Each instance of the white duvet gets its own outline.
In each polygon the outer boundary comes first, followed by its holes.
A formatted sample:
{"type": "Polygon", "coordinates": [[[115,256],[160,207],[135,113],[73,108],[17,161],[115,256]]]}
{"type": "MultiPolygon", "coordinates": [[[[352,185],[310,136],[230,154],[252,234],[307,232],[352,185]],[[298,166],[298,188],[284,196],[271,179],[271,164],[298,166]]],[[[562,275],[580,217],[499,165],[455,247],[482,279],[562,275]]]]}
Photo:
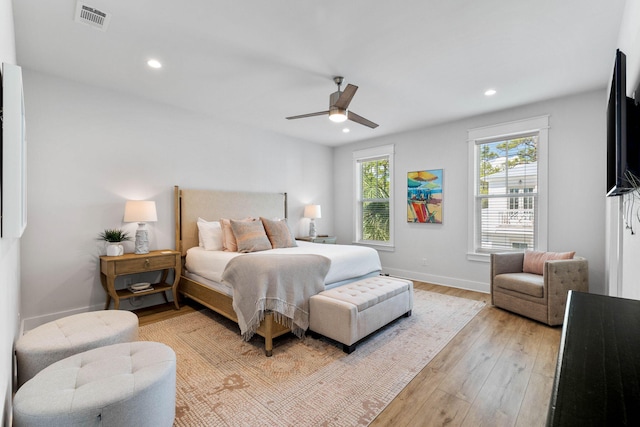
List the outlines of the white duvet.
{"type": "MultiPolygon", "coordinates": [[[[266,251],[255,252],[255,254],[315,254],[325,256],[331,260],[331,266],[325,278],[326,285],[381,271],[381,264],[377,251],[368,247],[348,245],[321,244],[297,241],[298,247],[274,249],[266,251]]],[[[237,256],[251,256],[252,253],[245,254],[236,252],[208,251],[200,247],[194,247],[187,250],[186,263],[186,269],[190,272],[220,284],[223,271],[230,260],[237,256]]]]}

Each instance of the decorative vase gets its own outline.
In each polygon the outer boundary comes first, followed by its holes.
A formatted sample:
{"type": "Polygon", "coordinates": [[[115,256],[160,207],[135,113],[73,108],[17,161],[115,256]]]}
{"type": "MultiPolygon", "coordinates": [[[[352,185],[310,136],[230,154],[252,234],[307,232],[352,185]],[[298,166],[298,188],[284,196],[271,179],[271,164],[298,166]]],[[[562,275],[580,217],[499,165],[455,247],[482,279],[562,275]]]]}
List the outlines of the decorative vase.
{"type": "Polygon", "coordinates": [[[122,243],[120,242],[108,242],[107,245],[106,252],[107,256],[120,256],[124,254],[124,247],[122,243]]]}

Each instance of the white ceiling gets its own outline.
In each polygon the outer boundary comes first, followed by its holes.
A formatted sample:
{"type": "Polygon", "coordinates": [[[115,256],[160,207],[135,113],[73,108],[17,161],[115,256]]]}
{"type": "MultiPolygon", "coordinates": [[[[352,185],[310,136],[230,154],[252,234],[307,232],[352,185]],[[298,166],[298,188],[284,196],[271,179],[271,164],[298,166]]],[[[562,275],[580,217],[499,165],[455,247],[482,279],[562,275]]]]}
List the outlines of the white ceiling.
{"type": "Polygon", "coordinates": [[[30,69],[120,91],[206,114],[217,120],[230,121],[332,146],[382,136],[546,99],[606,86],[610,78],[625,0],[322,0],[85,0],[86,4],[112,14],[106,33],[74,22],[76,0],[13,0],[18,64],[30,69]],[[343,74],[346,82],[360,86],[349,109],[381,125],[375,130],[347,121],[351,133],[342,133],[343,124],[334,124],[324,116],[288,121],[285,117],[328,109],[329,96],[336,88],[331,77],[343,74]],[[158,58],[165,65],[159,70],[147,68],[146,59],[158,58]],[[483,94],[487,88],[495,88],[498,94],[489,98],[483,94]]]}

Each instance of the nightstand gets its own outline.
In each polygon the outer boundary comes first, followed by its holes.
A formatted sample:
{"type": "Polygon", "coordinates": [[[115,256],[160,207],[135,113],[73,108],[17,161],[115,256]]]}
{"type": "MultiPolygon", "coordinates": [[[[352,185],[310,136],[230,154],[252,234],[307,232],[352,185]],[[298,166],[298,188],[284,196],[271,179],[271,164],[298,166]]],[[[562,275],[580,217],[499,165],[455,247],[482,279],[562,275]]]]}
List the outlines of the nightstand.
{"type": "Polygon", "coordinates": [[[299,237],[295,239],[298,240],[316,243],[329,244],[336,244],[337,238],[336,236],[318,236],[314,238],[315,237],[306,236],[308,237],[299,237]]]}
{"type": "Polygon", "coordinates": [[[121,256],[100,256],[100,276],[102,285],[107,295],[105,309],[109,309],[111,299],[114,299],[114,309],[119,309],[119,300],[158,293],[162,293],[168,303],[166,291],[172,291],[175,308],[179,309],[177,290],[181,273],[181,252],[170,250],[152,251],[147,254],[138,254],[128,253],[121,256]],[[115,289],[115,279],[119,276],[153,271],[162,271],[160,282],[152,284],[153,289],[134,293],[127,289],[115,289]],[[165,283],[170,269],[174,270],[174,280],[172,284],[165,283]]]}

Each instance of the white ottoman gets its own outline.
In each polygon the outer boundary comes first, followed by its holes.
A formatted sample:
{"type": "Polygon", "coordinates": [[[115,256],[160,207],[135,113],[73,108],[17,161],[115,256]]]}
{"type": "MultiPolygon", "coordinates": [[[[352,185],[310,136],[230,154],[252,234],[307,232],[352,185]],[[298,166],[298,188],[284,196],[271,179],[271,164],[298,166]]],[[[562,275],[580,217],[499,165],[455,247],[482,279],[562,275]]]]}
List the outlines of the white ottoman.
{"type": "Polygon", "coordinates": [[[80,353],[57,362],[44,369],[18,389],[13,401],[13,418],[15,427],[33,426],[54,427],[60,426],[153,427],[172,426],[175,417],[176,357],[172,348],[160,343],[140,341],[107,346],[80,353]]]}
{"type": "Polygon", "coordinates": [[[392,321],[402,316],[410,316],[413,305],[413,281],[383,276],[378,276],[358,281],[322,292],[310,298],[310,330],[335,340],[343,344],[343,350],[347,353],[354,351],[357,342],[392,321]]]}
{"type": "Polygon", "coordinates": [[[65,317],[42,325],[28,332],[18,340],[15,347],[17,364],[18,387],[22,385],[43,369],[53,363],[75,354],[106,345],[133,341],[137,340],[138,332],[138,318],[133,312],[112,310],[113,311],[98,311],[83,313],[65,317]]]}

